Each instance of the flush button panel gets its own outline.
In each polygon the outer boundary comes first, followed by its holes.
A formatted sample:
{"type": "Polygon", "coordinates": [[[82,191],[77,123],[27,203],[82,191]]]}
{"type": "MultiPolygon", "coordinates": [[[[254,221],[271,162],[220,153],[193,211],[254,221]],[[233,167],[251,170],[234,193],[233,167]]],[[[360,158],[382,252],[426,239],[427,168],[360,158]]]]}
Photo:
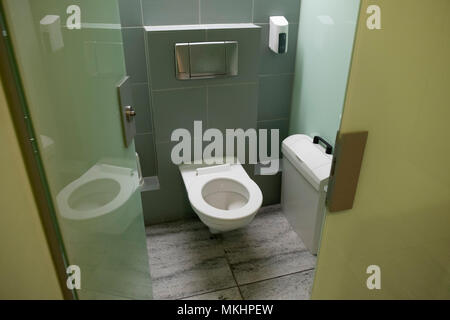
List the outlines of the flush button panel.
{"type": "Polygon", "coordinates": [[[237,76],[238,74],[238,41],[217,41],[215,42],[203,42],[181,43],[175,44],[175,56],[176,78],[180,80],[188,80],[237,76]]]}

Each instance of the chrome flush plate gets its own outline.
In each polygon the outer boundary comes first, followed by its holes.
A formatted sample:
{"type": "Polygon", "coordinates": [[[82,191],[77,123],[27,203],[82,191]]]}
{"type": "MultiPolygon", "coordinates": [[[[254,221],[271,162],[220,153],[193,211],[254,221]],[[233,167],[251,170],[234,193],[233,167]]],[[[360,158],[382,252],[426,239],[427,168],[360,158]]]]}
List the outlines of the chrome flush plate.
{"type": "Polygon", "coordinates": [[[189,80],[215,78],[229,77],[238,75],[238,41],[216,41],[214,42],[203,42],[181,43],[175,44],[175,56],[176,78],[180,80],[189,80]]]}

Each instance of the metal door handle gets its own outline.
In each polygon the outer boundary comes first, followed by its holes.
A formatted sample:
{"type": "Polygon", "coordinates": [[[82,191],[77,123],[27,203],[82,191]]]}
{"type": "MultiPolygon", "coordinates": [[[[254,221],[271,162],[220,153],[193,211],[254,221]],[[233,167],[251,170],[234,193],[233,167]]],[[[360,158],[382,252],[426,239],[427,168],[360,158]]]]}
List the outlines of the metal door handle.
{"type": "Polygon", "coordinates": [[[125,111],[126,117],[128,121],[132,121],[132,118],[136,116],[137,114],[135,110],[131,106],[127,106],[126,108],[125,106],[125,111]]]}

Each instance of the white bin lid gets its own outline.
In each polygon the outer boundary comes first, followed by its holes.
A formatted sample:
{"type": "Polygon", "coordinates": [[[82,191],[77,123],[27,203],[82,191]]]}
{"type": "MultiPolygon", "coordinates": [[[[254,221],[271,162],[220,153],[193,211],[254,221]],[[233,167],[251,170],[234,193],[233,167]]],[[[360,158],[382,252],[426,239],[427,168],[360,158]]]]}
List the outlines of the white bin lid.
{"type": "Polygon", "coordinates": [[[321,145],[313,143],[313,139],[307,135],[297,134],[298,135],[293,135],[285,139],[282,144],[282,153],[303,176],[318,190],[320,189],[320,185],[327,182],[330,174],[332,161],[332,155],[326,154],[325,150],[321,145]]]}

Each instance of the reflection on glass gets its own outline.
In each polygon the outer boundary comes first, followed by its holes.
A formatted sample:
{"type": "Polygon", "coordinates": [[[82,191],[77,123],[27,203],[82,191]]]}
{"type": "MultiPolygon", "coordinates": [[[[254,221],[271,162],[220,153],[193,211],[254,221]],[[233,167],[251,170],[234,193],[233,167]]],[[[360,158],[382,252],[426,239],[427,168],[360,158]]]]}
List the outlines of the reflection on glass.
{"type": "Polygon", "coordinates": [[[51,194],[69,263],[80,266],[82,277],[81,289],[77,292],[80,299],[101,298],[127,298],[148,299],[152,296],[140,195],[137,188],[139,183],[134,145],[124,148],[116,86],[126,73],[124,63],[119,14],[116,0],[87,0],[77,1],[81,17],[81,28],[68,28],[68,22],[76,22],[75,10],[68,10],[74,1],[58,0],[5,0],[4,4],[9,31],[11,36],[29,109],[51,194]]]}
{"type": "Polygon", "coordinates": [[[64,45],[61,28],[60,17],[56,15],[47,15],[40,21],[41,29],[41,33],[43,42],[43,46],[47,46],[52,52],[56,52],[64,47],[64,45]]]}

